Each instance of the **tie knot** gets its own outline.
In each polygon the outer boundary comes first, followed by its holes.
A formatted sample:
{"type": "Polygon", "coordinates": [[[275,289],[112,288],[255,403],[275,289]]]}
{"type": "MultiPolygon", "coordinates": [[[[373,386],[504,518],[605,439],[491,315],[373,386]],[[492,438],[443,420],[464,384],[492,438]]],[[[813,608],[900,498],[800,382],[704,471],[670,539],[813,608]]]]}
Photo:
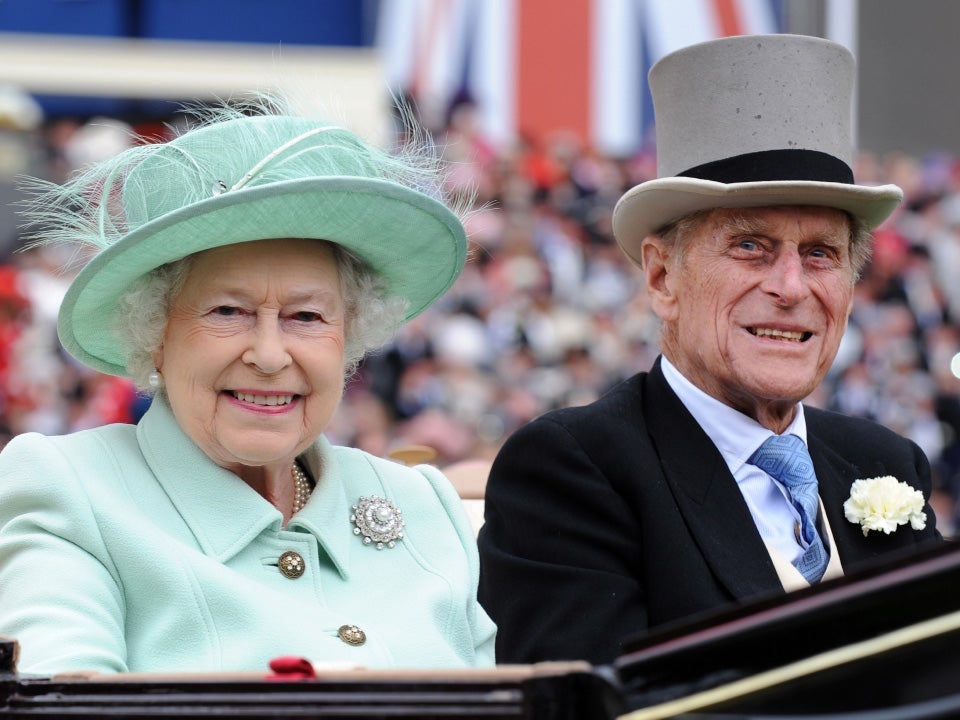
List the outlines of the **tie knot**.
{"type": "Polygon", "coordinates": [[[788,487],[793,488],[806,483],[812,483],[816,481],[811,458],[803,441],[797,435],[790,434],[786,435],[775,435],[768,438],[749,459],[748,463],[753,464],[788,487]]]}

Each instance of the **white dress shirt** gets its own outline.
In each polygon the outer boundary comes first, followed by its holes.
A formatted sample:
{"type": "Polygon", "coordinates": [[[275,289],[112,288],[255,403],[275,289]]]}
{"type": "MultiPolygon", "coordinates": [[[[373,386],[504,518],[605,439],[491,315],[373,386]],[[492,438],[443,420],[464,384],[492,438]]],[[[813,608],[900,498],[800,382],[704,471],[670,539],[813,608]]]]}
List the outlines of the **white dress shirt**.
{"type": "MultiPolygon", "coordinates": [[[[760,445],[773,433],[752,419],[707,394],[687,380],[667,358],[663,356],[661,366],[667,382],[721,453],[745,500],[758,531],[768,547],[774,549],[792,563],[800,557],[805,548],[798,541],[795,528],[801,517],[790,501],[787,491],[778,481],[747,461],[760,445]]],[[[806,443],[807,437],[803,406],[798,402],[796,416],[784,433],[794,433],[806,443]]],[[[824,537],[824,541],[829,550],[829,539],[824,537]]]]}

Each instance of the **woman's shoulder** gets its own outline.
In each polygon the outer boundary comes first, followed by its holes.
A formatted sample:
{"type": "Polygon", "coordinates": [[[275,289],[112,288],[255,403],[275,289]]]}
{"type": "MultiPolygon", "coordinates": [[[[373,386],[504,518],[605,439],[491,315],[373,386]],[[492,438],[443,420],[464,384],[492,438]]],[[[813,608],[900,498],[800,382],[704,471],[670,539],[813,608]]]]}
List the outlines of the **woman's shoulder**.
{"type": "Polygon", "coordinates": [[[135,426],[118,424],[89,429],[63,435],[46,435],[34,432],[20,434],[11,439],[0,453],[0,498],[24,497],[34,495],[45,496],[51,504],[58,497],[66,506],[84,497],[116,494],[118,482],[131,475],[120,468],[131,469],[130,456],[142,458],[136,440],[135,426]]]}
{"type": "Polygon", "coordinates": [[[400,497],[418,498],[424,500],[435,498],[442,502],[458,497],[452,485],[440,469],[432,465],[422,464],[411,466],[355,448],[335,446],[333,451],[342,474],[343,482],[359,492],[377,493],[379,489],[388,494],[400,497]]]}
{"type": "Polygon", "coordinates": [[[454,486],[438,467],[427,464],[410,466],[354,448],[333,447],[334,454],[346,493],[353,498],[375,495],[390,500],[402,513],[408,528],[416,535],[418,529],[430,528],[433,533],[445,527],[455,530],[462,543],[472,541],[473,531],[461,499],[454,486]]]}
{"type": "Polygon", "coordinates": [[[35,432],[27,432],[16,435],[5,445],[0,455],[0,464],[6,465],[24,462],[32,463],[53,462],[58,457],[68,460],[80,462],[87,460],[94,462],[103,461],[105,451],[118,450],[136,446],[136,426],[128,424],[111,424],[60,435],[48,435],[35,432]]]}
{"type": "Polygon", "coordinates": [[[4,519],[30,513],[53,526],[62,527],[64,534],[79,546],[92,547],[99,542],[96,538],[97,517],[109,513],[109,509],[127,508],[126,494],[120,491],[123,481],[130,473],[121,472],[119,456],[125,447],[136,451],[135,431],[132,426],[117,425],[87,430],[60,436],[49,436],[34,432],[17,435],[0,451],[0,526],[4,519]]]}

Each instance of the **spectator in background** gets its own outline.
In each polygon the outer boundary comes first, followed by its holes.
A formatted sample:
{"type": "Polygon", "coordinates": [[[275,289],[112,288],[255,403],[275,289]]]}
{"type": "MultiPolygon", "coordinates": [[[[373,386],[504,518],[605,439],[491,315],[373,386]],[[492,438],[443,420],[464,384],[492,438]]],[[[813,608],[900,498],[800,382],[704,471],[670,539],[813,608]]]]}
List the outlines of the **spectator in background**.
{"type": "Polygon", "coordinates": [[[21,357],[23,353],[23,334],[29,326],[31,308],[30,301],[23,289],[21,275],[13,265],[0,266],[0,416],[5,420],[0,427],[0,434],[6,442],[12,435],[11,425],[16,426],[14,419],[29,411],[33,403],[27,384],[18,374],[22,366],[21,357]]]}

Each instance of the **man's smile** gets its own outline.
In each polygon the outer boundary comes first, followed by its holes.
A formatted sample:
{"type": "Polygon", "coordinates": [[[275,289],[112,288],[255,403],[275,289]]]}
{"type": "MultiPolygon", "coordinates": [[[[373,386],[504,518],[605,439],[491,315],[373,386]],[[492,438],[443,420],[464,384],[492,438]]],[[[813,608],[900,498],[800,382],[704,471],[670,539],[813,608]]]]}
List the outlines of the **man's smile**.
{"type": "Polygon", "coordinates": [[[811,332],[806,332],[757,327],[751,327],[747,330],[755,336],[795,342],[804,342],[813,336],[811,332]]]}

